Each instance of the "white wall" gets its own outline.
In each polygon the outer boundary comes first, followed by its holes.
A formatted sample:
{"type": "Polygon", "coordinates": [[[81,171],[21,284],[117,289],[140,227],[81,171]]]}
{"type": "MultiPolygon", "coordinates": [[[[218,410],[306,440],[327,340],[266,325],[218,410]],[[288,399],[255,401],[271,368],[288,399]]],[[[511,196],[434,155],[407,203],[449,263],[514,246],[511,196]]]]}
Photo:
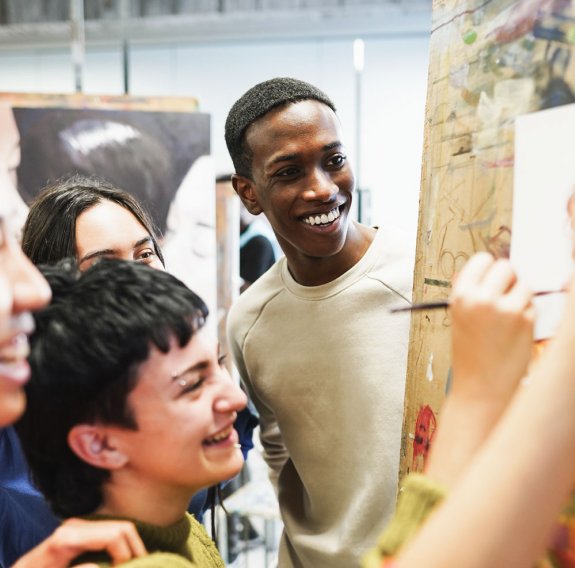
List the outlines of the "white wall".
{"type": "MultiPolygon", "coordinates": [[[[257,82],[276,76],[293,76],[313,83],[327,92],[338,108],[350,157],[355,164],[356,121],[355,78],[352,57],[352,39],[310,39],[297,41],[248,41],[204,44],[180,43],[161,45],[132,44],[130,54],[130,86],[132,95],[165,95],[198,97],[202,111],[212,114],[212,147],[218,173],[231,172],[232,166],[224,142],[224,124],[227,112],[237,98],[257,82]]],[[[365,68],[362,76],[361,165],[359,176],[361,185],[372,190],[371,221],[375,224],[394,224],[407,230],[415,243],[428,61],[428,37],[365,38],[365,68]]],[[[5,49],[0,51],[0,91],[72,93],[73,75],[69,49],[47,49],[5,49]]],[[[121,55],[119,46],[88,46],[85,69],[85,92],[92,94],[121,94],[123,87],[121,55]]]]}

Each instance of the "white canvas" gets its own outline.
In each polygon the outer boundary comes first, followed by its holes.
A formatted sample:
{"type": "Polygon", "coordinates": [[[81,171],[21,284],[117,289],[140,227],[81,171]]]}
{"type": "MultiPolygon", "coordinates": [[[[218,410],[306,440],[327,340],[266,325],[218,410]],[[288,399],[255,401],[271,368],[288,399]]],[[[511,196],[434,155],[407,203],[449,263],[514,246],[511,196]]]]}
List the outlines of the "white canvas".
{"type": "MultiPolygon", "coordinates": [[[[511,260],[520,277],[524,278],[534,291],[562,289],[569,280],[573,268],[572,253],[573,232],[568,214],[567,205],[570,196],[575,189],[575,161],[573,157],[573,138],[575,134],[575,103],[518,117],[516,121],[514,187],[511,250],[511,260]]],[[[536,311],[536,339],[548,338],[554,334],[564,303],[564,294],[535,298],[536,311]]]]}

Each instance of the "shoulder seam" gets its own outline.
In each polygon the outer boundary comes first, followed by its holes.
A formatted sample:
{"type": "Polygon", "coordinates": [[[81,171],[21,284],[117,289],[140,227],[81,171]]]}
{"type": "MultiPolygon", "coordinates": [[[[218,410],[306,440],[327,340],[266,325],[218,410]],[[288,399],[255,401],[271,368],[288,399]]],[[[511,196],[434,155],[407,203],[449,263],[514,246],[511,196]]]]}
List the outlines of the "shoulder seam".
{"type": "Polygon", "coordinates": [[[269,303],[285,290],[284,288],[280,288],[265,301],[260,307],[257,315],[247,329],[243,337],[242,343],[240,347],[243,352],[248,336],[253,328],[261,317],[263,312],[269,303]]]}

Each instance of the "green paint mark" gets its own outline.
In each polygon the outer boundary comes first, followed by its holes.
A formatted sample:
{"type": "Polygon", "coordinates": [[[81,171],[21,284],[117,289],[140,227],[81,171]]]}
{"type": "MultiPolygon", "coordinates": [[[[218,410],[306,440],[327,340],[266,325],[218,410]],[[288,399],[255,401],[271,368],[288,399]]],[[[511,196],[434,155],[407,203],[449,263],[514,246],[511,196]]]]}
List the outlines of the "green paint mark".
{"type": "Polygon", "coordinates": [[[575,44],[575,27],[570,27],[567,32],[566,37],[567,41],[570,43],[575,44]]]}
{"type": "Polygon", "coordinates": [[[424,278],[424,284],[441,287],[447,288],[451,288],[451,283],[447,281],[428,278],[424,278]]]}
{"type": "Polygon", "coordinates": [[[474,43],[476,41],[477,37],[477,32],[473,29],[471,29],[466,31],[463,35],[463,40],[465,44],[470,45],[474,43]]]}

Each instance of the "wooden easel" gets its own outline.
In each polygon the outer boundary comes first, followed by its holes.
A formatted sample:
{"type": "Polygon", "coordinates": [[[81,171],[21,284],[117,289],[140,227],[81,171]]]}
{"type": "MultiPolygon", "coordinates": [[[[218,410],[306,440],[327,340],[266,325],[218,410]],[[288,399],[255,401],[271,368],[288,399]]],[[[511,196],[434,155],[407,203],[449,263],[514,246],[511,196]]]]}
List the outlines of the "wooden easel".
{"type": "MultiPolygon", "coordinates": [[[[550,0],[434,0],[417,245],[414,281],[414,302],[448,298],[453,276],[474,252],[486,249],[497,256],[508,256],[511,232],[514,154],[514,120],[518,115],[575,101],[575,1],[561,3],[550,0]]],[[[447,309],[412,314],[400,472],[422,471],[449,380],[450,366],[450,320],[447,309]]]]}

